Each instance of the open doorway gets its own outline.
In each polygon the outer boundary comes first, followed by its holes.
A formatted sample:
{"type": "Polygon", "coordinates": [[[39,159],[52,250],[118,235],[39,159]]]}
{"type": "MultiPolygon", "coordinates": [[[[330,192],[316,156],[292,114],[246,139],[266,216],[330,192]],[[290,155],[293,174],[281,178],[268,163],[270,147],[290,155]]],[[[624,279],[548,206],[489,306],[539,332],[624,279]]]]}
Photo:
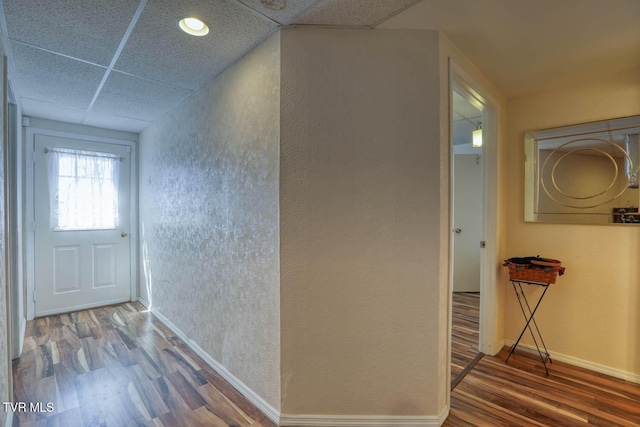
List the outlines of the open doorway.
{"type": "Polygon", "coordinates": [[[483,194],[482,105],[472,99],[460,87],[454,87],[452,94],[453,113],[452,120],[453,191],[452,204],[453,215],[452,300],[451,377],[453,388],[478,359],[479,349],[480,302],[481,282],[481,252],[483,229],[483,194]]]}

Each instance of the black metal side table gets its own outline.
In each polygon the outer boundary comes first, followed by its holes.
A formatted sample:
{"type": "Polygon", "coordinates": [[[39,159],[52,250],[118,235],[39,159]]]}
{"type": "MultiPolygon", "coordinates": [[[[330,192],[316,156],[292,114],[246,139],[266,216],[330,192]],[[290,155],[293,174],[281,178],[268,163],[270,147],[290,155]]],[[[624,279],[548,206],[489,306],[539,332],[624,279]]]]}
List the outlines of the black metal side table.
{"type": "Polygon", "coordinates": [[[511,347],[506,362],[507,362],[515,350],[527,329],[528,329],[532,337],[539,356],[544,366],[547,376],[549,372],[547,368],[547,363],[552,363],[552,361],[542,337],[534,316],[541,302],[549,287],[550,283],[545,283],[512,279],[511,281],[524,317],[526,321],[526,323],[516,342],[511,347]],[[522,284],[540,286],[545,288],[535,304],[532,310],[523,289],[522,284]],[[540,342],[541,346],[537,343],[540,342]]]}

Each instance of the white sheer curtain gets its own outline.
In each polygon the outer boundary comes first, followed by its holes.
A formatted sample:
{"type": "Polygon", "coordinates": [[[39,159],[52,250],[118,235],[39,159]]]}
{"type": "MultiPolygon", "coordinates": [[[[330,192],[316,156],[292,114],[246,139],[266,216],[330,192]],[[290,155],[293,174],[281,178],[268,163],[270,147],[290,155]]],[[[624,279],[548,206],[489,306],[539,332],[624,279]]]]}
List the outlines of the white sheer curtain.
{"type": "Polygon", "coordinates": [[[119,169],[120,157],[104,153],[56,148],[47,150],[48,175],[50,202],[50,215],[51,227],[55,230],[112,229],[118,227],[118,197],[119,169]]]}

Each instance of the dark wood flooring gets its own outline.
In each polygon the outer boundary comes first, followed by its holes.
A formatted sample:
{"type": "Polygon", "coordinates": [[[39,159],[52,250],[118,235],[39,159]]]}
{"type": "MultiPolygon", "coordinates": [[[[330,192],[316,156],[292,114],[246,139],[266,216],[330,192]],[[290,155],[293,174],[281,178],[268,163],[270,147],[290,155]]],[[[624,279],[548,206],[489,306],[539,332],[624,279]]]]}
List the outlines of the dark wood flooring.
{"type": "Polygon", "coordinates": [[[546,375],[541,361],[515,354],[505,363],[508,350],[506,346],[496,357],[484,356],[452,392],[450,416],[443,426],[636,426],[640,426],[640,384],[625,381],[557,361],[549,365],[549,376],[546,375]]]}
{"type": "Polygon", "coordinates": [[[37,319],[28,322],[23,354],[13,365],[15,401],[42,406],[40,411],[20,411],[14,414],[14,426],[45,426],[58,427],[107,426],[111,427],[136,426],[173,427],[204,426],[224,427],[231,426],[275,427],[274,423],[269,420],[194,353],[177,337],[139,304],[132,303],[37,319]]]}
{"type": "MultiPolygon", "coordinates": [[[[178,427],[201,426],[276,427],[269,420],[194,353],[178,338],[138,304],[124,304],[68,314],[43,318],[28,322],[23,356],[14,363],[14,401],[42,405],[42,412],[17,412],[14,418],[14,426],[78,427],[83,426],[174,426],[178,427]],[[47,412],[47,402],[53,404],[53,412],[47,412]]],[[[505,364],[508,349],[504,348],[496,357],[484,356],[452,390],[450,415],[444,426],[640,426],[640,385],[606,376],[557,361],[551,363],[547,377],[541,362],[516,354],[505,364]]]]}
{"type": "Polygon", "coordinates": [[[557,361],[547,365],[550,371],[548,377],[540,360],[517,352],[505,363],[509,348],[505,348],[495,357],[487,356],[477,357],[479,308],[479,294],[453,293],[452,359],[452,389],[450,415],[443,426],[587,426],[640,426],[640,384],[632,383],[557,361]]]}
{"type": "Polygon", "coordinates": [[[453,292],[452,315],[452,336],[451,359],[451,369],[452,389],[460,381],[467,372],[467,368],[474,364],[478,355],[479,325],[479,307],[480,293],[475,293],[453,292]]]}

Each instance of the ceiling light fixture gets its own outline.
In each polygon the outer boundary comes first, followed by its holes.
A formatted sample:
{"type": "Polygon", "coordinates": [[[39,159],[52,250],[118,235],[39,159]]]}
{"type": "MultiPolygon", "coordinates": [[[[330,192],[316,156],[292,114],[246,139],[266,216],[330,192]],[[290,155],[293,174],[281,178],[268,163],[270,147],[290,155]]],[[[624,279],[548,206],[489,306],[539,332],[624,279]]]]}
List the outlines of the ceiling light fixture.
{"type": "Polygon", "coordinates": [[[482,142],[483,144],[482,137],[482,126],[481,122],[478,122],[476,128],[472,133],[472,146],[475,147],[482,147],[482,142]]]}
{"type": "Polygon", "coordinates": [[[185,32],[191,35],[196,36],[206,36],[209,32],[209,28],[206,23],[199,19],[194,17],[186,17],[179,20],[178,24],[181,29],[185,32]]]}

